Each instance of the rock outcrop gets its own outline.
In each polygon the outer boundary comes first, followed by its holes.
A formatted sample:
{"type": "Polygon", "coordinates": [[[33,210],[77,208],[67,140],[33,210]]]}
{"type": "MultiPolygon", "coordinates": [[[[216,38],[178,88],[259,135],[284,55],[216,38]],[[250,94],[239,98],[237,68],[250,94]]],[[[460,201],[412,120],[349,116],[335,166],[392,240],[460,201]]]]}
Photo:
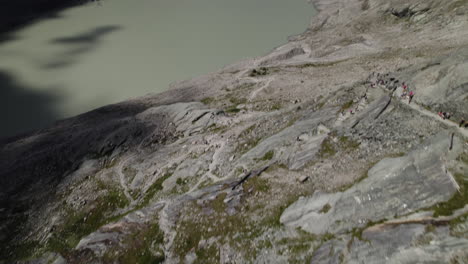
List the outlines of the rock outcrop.
{"type": "Polygon", "coordinates": [[[0,263],[393,263],[463,263],[468,261],[468,128],[459,125],[460,119],[468,117],[468,33],[468,2],[464,0],[389,0],[312,0],[318,12],[307,30],[265,56],[229,65],[217,72],[174,84],[171,90],[100,108],[27,135],[1,140],[0,148],[0,263]],[[437,112],[450,112],[450,119],[442,118],[437,112]]]}

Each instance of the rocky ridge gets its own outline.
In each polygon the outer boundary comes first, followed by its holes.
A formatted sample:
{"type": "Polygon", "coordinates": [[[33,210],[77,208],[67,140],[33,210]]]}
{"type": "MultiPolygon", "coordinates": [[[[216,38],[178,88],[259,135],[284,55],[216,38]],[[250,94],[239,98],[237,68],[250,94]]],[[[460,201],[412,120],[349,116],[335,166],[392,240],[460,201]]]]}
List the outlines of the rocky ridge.
{"type": "Polygon", "coordinates": [[[174,84],[170,91],[108,106],[57,123],[52,127],[18,138],[3,140],[0,146],[0,240],[2,245],[0,263],[296,263],[462,263],[468,261],[468,206],[468,128],[459,125],[460,120],[468,117],[468,2],[464,0],[433,1],[373,0],[314,0],[318,12],[307,30],[265,56],[230,65],[215,73],[174,84]],[[416,94],[411,103],[402,94],[402,81],[416,94]],[[450,112],[453,117],[444,120],[436,114],[440,111],[450,112]]]}

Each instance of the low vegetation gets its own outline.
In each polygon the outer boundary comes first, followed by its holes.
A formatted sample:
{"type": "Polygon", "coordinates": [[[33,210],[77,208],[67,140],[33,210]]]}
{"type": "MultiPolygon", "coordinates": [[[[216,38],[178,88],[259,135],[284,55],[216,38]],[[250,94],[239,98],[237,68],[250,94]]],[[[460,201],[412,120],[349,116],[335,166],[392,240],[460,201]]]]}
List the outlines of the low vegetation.
{"type": "Polygon", "coordinates": [[[186,206],[183,213],[184,217],[180,220],[176,229],[178,232],[174,241],[173,250],[182,260],[186,254],[192,252],[196,254],[198,263],[219,263],[219,255],[217,249],[223,245],[227,245],[240,254],[248,261],[254,261],[261,249],[275,247],[276,242],[265,238],[265,233],[283,228],[279,220],[284,210],[299,198],[299,196],[309,194],[304,192],[290,189],[285,192],[277,185],[271,182],[266,177],[256,176],[249,179],[241,185],[243,192],[240,203],[234,207],[226,203],[229,199],[226,192],[221,192],[211,199],[202,203],[194,201],[186,206]]]}
{"type": "Polygon", "coordinates": [[[325,204],[319,212],[320,213],[324,214],[328,213],[331,208],[331,206],[328,202],[327,204],[325,204]]]}
{"type": "Polygon", "coordinates": [[[106,194],[97,198],[87,209],[80,211],[76,211],[70,208],[64,210],[65,217],[63,222],[57,226],[56,231],[53,232],[47,243],[48,250],[66,255],[72,249],[77,245],[81,238],[95,231],[100,227],[118,217],[111,214],[119,208],[125,208],[129,203],[121,191],[116,189],[109,189],[106,194]]]}
{"type": "Polygon", "coordinates": [[[208,105],[214,102],[216,100],[212,97],[205,97],[207,98],[203,98],[201,101],[203,104],[208,105]]]}
{"type": "Polygon", "coordinates": [[[104,263],[114,263],[118,259],[118,263],[127,264],[139,263],[140,264],[152,264],[163,263],[165,259],[163,248],[164,238],[164,234],[160,229],[158,223],[149,223],[134,229],[124,237],[119,245],[108,250],[102,258],[104,263]]]}
{"type": "Polygon", "coordinates": [[[163,186],[162,185],[164,182],[166,180],[172,176],[173,172],[172,170],[169,170],[156,180],[146,192],[142,202],[141,203],[142,206],[147,205],[152,198],[159,192],[163,190],[163,186]]]}
{"type": "Polygon", "coordinates": [[[340,112],[342,112],[350,108],[353,104],[354,103],[353,100],[351,100],[342,105],[339,111],[340,112]]]}
{"type": "Polygon", "coordinates": [[[271,150],[267,152],[266,152],[262,158],[259,159],[263,161],[271,160],[274,156],[274,152],[275,151],[271,150]]]}
{"type": "Polygon", "coordinates": [[[318,153],[318,156],[323,159],[326,159],[331,157],[335,155],[337,152],[331,138],[329,137],[328,137],[322,142],[321,147],[318,153]]]}
{"type": "Polygon", "coordinates": [[[236,148],[236,153],[240,153],[241,154],[256,146],[261,141],[261,137],[256,133],[254,132],[256,131],[258,127],[254,124],[246,129],[238,136],[239,142],[236,148]]]}
{"type": "Polygon", "coordinates": [[[264,76],[269,74],[271,73],[271,69],[265,67],[261,67],[257,69],[253,69],[249,74],[250,77],[264,76]]]}
{"type": "Polygon", "coordinates": [[[455,210],[463,208],[468,202],[468,181],[463,174],[459,173],[454,174],[455,179],[460,186],[460,190],[455,192],[455,194],[447,201],[437,204],[431,208],[434,212],[434,217],[443,216],[447,216],[452,215],[455,210]]]}

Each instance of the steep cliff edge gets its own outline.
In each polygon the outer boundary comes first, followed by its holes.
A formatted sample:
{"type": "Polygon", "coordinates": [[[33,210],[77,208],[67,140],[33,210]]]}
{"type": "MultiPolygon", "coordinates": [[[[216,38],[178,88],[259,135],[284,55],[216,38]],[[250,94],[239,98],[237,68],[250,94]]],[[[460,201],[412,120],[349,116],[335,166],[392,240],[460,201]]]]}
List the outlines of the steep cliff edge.
{"type": "Polygon", "coordinates": [[[30,135],[1,142],[0,147],[0,244],[0,263],[247,263],[463,263],[468,261],[468,128],[458,122],[468,118],[468,0],[431,1],[413,0],[313,0],[319,12],[305,32],[265,56],[230,65],[215,73],[178,83],[168,92],[115,104],[66,120],[30,135]],[[449,112],[452,117],[443,120],[437,112],[449,112]]]}

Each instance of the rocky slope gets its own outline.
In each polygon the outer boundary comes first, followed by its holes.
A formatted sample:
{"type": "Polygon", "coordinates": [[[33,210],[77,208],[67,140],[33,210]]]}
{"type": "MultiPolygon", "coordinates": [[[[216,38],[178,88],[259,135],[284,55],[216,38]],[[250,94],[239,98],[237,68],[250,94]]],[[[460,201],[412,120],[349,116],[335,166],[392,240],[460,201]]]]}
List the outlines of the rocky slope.
{"type": "Polygon", "coordinates": [[[0,263],[412,263],[466,263],[468,259],[468,128],[458,125],[462,118],[468,119],[468,0],[313,0],[319,12],[306,31],[265,56],[228,66],[218,72],[175,84],[170,91],[112,105],[60,122],[49,128],[26,136],[4,140],[0,144],[0,244],[0,263]],[[411,103],[403,94],[403,81],[415,95],[411,103]],[[450,119],[441,119],[439,111],[452,113],[450,119]]]}

